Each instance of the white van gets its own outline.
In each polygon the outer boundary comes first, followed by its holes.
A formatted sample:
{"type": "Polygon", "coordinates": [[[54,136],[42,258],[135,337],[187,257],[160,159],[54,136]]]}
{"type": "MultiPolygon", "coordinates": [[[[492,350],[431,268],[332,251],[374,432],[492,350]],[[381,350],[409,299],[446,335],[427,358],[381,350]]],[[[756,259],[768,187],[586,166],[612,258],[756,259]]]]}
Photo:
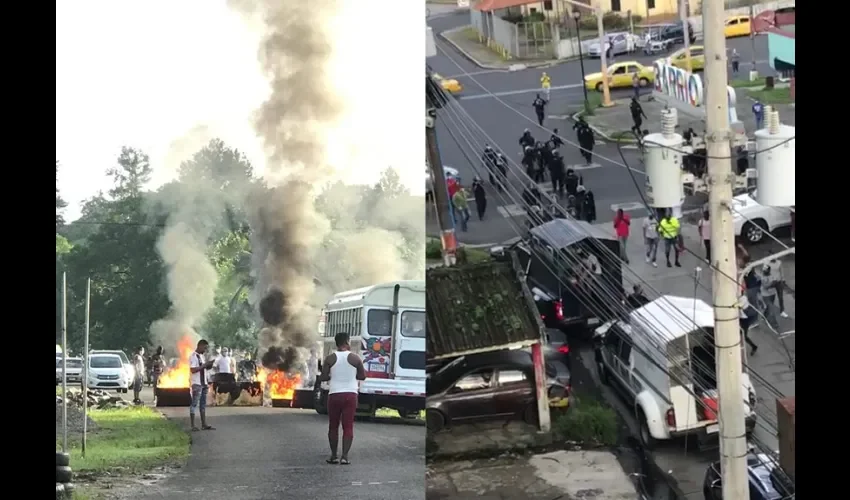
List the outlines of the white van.
{"type": "MultiPolygon", "coordinates": [[[[426,385],[426,308],[425,281],[394,281],[339,293],[333,296],[323,309],[317,329],[321,338],[316,349],[321,360],[335,350],[334,336],[343,331],[351,335],[351,351],[360,353],[363,359],[367,378],[359,385],[358,412],[373,415],[378,408],[393,408],[404,418],[415,418],[425,409],[426,385]]],[[[321,415],[326,412],[327,382],[314,385],[314,407],[321,415]]]]}
{"type": "MultiPolygon", "coordinates": [[[[699,299],[671,296],[663,296],[631,312],[627,321],[610,321],[596,329],[596,363],[601,381],[619,388],[633,404],[640,428],[640,439],[645,446],[651,447],[659,440],[668,440],[687,435],[695,435],[701,443],[718,435],[716,370],[714,340],[714,311],[710,305],[699,299]],[[700,404],[695,397],[694,392],[701,399],[700,404]]],[[[755,425],[756,393],[748,375],[744,372],[742,379],[747,432],[751,433],[755,425]]]]}

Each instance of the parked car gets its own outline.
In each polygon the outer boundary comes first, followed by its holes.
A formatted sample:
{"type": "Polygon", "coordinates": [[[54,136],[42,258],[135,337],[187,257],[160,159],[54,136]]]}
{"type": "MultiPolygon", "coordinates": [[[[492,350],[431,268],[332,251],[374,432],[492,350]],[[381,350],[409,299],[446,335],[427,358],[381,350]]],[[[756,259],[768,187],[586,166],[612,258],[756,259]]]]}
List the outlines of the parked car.
{"type": "MultiPolygon", "coordinates": [[[[427,387],[426,420],[428,432],[437,432],[452,424],[487,420],[521,418],[529,424],[537,423],[537,402],[535,393],[534,372],[531,353],[523,350],[504,350],[458,357],[430,374],[427,387]]],[[[570,374],[565,364],[546,360],[545,366],[550,407],[565,408],[569,405],[570,387],[570,374]]]]}
{"type": "MultiPolygon", "coordinates": [[[[612,55],[618,55],[633,52],[636,46],[634,39],[627,33],[613,33],[608,35],[604,43],[606,51],[610,45],[612,55]]],[[[600,58],[602,51],[598,40],[586,45],[588,56],[592,58],[600,58]]]]}
{"type": "MultiPolygon", "coordinates": [[[[656,75],[653,68],[645,66],[635,61],[627,61],[613,64],[608,67],[609,88],[629,88],[633,86],[632,79],[634,74],[638,74],[639,81],[641,87],[646,87],[653,83],[656,75]]],[[[601,72],[589,74],[585,78],[585,85],[587,89],[601,92],[603,89],[603,77],[601,72]]]]}
{"type": "MultiPolygon", "coordinates": [[[[80,358],[72,357],[74,358],[68,358],[66,362],[66,377],[67,383],[82,384],[83,360],[80,358]]],[[[62,357],[56,357],[56,384],[59,385],[62,381],[62,357]]]]}
{"type": "Polygon", "coordinates": [[[431,75],[434,80],[439,83],[442,89],[452,94],[457,94],[462,92],[463,88],[462,84],[460,84],[458,80],[449,78],[450,79],[445,78],[440,75],[436,73],[432,73],[431,75]]]}
{"type": "Polygon", "coordinates": [[[134,366],[124,351],[120,350],[92,350],[91,354],[97,353],[98,354],[114,354],[119,356],[125,369],[126,374],[128,378],[132,383],[135,377],[135,368],[134,366]]]}
{"type": "MultiPolygon", "coordinates": [[[[717,392],[714,329],[714,309],[702,300],[665,295],[631,312],[626,319],[607,322],[596,330],[595,360],[600,380],[619,390],[633,408],[640,428],[639,436],[643,445],[650,450],[660,440],[669,440],[688,435],[696,437],[698,443],[704,443],[717,438],[719,431],[717,412],[717,392]],[[679,378],[672,377],[670,373],[679,373],[679,378]]],[[[755,406],[757,399],[755,390],[746,371],[741,376],[747,432],[751,434],[756,422],[755,406]]],[[[742,358],[746,355],[742,347],[742,358]]]]}
{"type": "MultiPolygon", "coordinates": [[[[658,37],[659,41],[668,41],[673,44],[684,44],[684,31],[683,24],[681,21],[666,26],[660,30],[658,37]]],[[[688,35],[689,41],[692,45],[696,41],[696,37],[693,24],[688,20],[688,35]]]]}
{"type": "Polygon", "coordinates": [[[547,328],[545,336],[546,342],[544,349],[544,355],[546,360],[557,361],[566,365],[567,369],[571,369],[570,347],[568,338],[565,332],[558,329],[547,328]]]}
{"type": "MultiPolygon", "coordinates": [[[[690,47],[690,53],[691,71],[700,71],[704,69],[705,65],[705,60],[704,47],[701,45],[695,45],[690,47]]],[[[673,53],[667,60],[668,64],[678,68],[687,70],[687,55],[685,49],[683,48],[673,53]]]]}
{"type": "Polygon", "coordinates": [[[765,231],[772,233],[778,229],[791,226],[791,209],[786,207],[772,207],[759,204],[756,199],[757,191],[753,191],[752,194],[746,193],[738,195],[733,198],[733,219],[735,227],[735,235],[748,244],[756,244],[762,242],[765,237],[765,231]]]}
{"type": "Polygon", "coordinates": [[[126,370],[119,355],[108,353],[92,353],[89,357],[89,364],[87,386],[92,389],[115,390],[119,392],[127,393],[132,379],[128,378],[126,370]]]}
{"type": "Polygon", "coordinates": [[[745,36],[749,36],[751,32],[751,24],[749,16],[745,15],[729,16],[725,21],[724,28],[724,34],[726,38],[745,36]]]}
{"type": "MultiPolygon", "coordinates": [[[[782,471],[771,458],[764,454],[750,453],[747,457],[747,464],[749,483],[749,500],[777,500],[794,498],[795,490],[782,471]]],[[[703,491],[705,500],[723,500],[720,462],[718,461],[708,466],[704,480],[703,491]]]]}

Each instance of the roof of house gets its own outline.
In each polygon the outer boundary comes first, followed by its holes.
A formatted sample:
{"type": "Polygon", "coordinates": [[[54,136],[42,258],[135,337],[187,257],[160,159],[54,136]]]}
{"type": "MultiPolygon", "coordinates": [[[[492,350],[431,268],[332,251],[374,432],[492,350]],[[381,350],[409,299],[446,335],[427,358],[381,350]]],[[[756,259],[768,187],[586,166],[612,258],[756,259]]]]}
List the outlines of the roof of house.
{"type": "Polygon", "coordinates": [[[486,12],[529,4],[539,2],[539,0],[482,0],[472,7],[477,10],[486,12]]]}
{"type": "Polygon", "coordinates": [[[482,263],[451,267],[432,268],[426,271],[427,319],[427,354],[430,359],[497,350],[510,346],[529,345],[540,341],[542,325],[525,283],[521,280],[510,262],[489,261],[482,263]]]}

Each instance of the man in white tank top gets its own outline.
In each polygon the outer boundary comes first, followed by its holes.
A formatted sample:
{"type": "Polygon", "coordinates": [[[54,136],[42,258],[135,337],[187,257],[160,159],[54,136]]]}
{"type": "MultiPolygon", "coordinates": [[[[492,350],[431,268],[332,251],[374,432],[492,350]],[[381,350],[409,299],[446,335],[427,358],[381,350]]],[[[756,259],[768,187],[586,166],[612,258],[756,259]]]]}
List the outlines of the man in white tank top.
{"type": "Polygon", "coordinates": [[[349,333],[339,333],[335,335],[336,351],[328,356],[323,362],[322,371],[319,377],[320,382],[329,381],[329,394],[327,403],[329,420],[329,430],[328,435],[331,452],[331,457],[325,461],[330,464],[350,464],[348,456],[353,440],[353,427],[359,389],[359,381],[365,380],[366,372],[361,357],[355,353],[350,352],[349,333]],[[343,429],[343,448],[341,457],[337,458],[340,424],[343,429]]]}

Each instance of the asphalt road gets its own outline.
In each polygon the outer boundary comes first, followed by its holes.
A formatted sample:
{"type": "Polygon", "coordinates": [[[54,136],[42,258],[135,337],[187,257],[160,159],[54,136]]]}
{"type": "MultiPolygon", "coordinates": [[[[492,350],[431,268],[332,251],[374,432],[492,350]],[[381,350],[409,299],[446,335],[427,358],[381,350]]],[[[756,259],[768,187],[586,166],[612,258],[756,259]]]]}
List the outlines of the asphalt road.
{"type": "MultiPolygon", "coordinates": [[[[511,72],[500,70],[482,70],[437,36],[438,55],[427,60],[432,69],[444,76],[456,78],[464,85],[464,92],[457,102],[483,130],[465,129],[458,113],[444,110],[438,113],[437,136],[443,164],[457,168],[467,187],[476,175],[486,177],[479,162],[485,142],[502,151],[515,165],[509,176],[514,187],[501,195],[488,187],[487,197],[488,203],[487,214],[483,222],[474,217],[467,233],[459,233],[458,240],[467,244],[496,244],[516,237],[523,223],[519,198],[522,188],[524,174],[519,166],[520,154],[518,138],[527,127],[536,139],[547,140],[551,132],[538,127],[531,104],[539,88],[540,68],[511,72]]],[[[645,210],[639,207],[640,196],[629,173],[623,166],[616,145],[598,142],[594,150],[597,156],[591,168],[587,170],[577,148],[567,144],[561,149],[567,166],[574,168],[583,177],[585,185],[594,192],[597,207],[598,222],[610,222],[617,207],[633,208],[632,216],[641,216],[645,210]]],[[[548,129],[558,128],[561,135],[573,141],[572,123],[565,118],[582,107],[581,69],[578,61],[572,61],[545,69],[552,79],[551,99],[544,126],[548,129]]],[[[469,23],[468,12],[444,13],[429,19],[428,23],[436,34],[469,23]]],[[[741,56],[743,72],[749,69],[753,52],[749,39],[734,39],[727,42],[728,47],[737,49],[741,56]]],[[[766,37],[756,37],[756,52],[759,71],[768,71],[766,37]]],[[[636,150],[625,150],[626,163],[632,168],[640,187],[644,181],[636,150]]],[[[433,211],[429,211],[428,234],[439,234],[433,211]]],[[[585,69],[588,73],[600,70],[598,61],[585,60],[585,69]]],[[[646,57],[641,54],[633,58],[648,64],[658,57],[646,57]]],[[[541,186],[545,191],[552,191],[548,182],[541,186]]],[[[629,91],[617,91],[615,95],[627,96],[629,91]]]]}
{"type": "MultiPolygon", "coordinates": [[[[355,439],[351,452],[352,465],[329,465],[324,462],[329,454],[327,439],[327,417],[316,414],[313,410],[300,410],[254,407],[218,407],[208,409],[209,423],[217,428],[213,431],[192,433],[191,455],[186,466],[179,472],[133,497],[140,500],[203,498],[227,498],[233,500],[276,500],[282,498],[311,498],[357,500],[425,500],[424,470],[425,426],[383,422],[356,422],[355,439]]],[[[163,413],[188,427],[188,412],[186,408],[165,408],[163,413]]]]}

